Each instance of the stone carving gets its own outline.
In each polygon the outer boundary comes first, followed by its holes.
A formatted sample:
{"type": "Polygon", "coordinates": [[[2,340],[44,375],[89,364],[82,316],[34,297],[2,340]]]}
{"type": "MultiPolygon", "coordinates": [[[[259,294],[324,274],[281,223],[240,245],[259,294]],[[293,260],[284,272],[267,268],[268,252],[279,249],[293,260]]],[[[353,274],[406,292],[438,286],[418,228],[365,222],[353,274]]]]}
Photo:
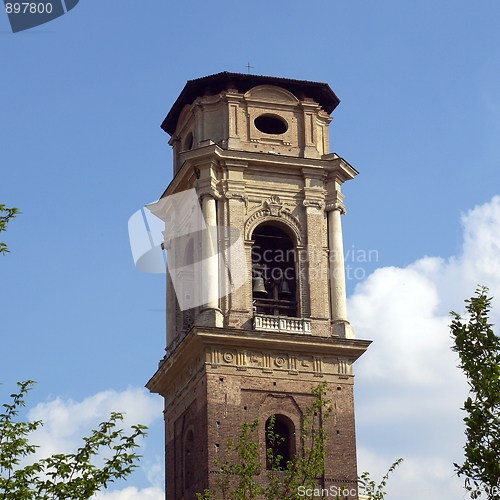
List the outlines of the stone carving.
{"type": "Polygon", "coordinates": [[[351,375],[352,373],[352,363],[351,361],[347,359],[339,358],[338,363],[338,374],[341,375],[351,375]]]}
{"type": "Polygon", "coordinates": [[[258,225],[268,220],[272,220],[278,218],[289,227],[294,232],[297,241],[297,245],[301,245],[304,240],[304,230],[298,218],[293,215],[290,211],[280,200],[278,196],[273,196],[262,203],[265,207],[258,210],[248,218],[245,224],[245,237],[248,241],[250,239],[254,228],[258,225]]]}
{"type": "Polygon", "coordinates": [[[308,207],[315,207],[321,210],[325,207],[325,202],[321,200],[311,200],[305,199],[303,202],[303,206],[308,207]]]}
{"type": "Polygon", "coordinates": [[[248,211],[248,205],[249,201],[248,196],[245,192],[242,193],[230,191],[226,191],[224,194],[225,198],[229,200],[234,199],[238,199],[245,203],[245,210],[248,211]]]}
{"type": "Polygon", "coordinates": [[[300,373],[309,373],[316,377],[322,377],[326,375],[337,375],[341,378],[348,378],[352,373],[351,360],[343,358],[332,358],[320,356],[312,356],[296,355],[292,353],[281,353],[248,351],[244,349],[223,350],[218,348],[211,348],[207,353],[206,358],[200,359],[189,367],[188,372],[192,375],[197,371],[202,363],[206,363],[215,368],[222,365],[227,367],[232,366],[233,369],[242,371],[253,370],[257,370],[263,373],[271,373],[275,370],[284,370],[291,374],[296,375],[300,373]]]}
{"type": "Polygon", "coordinates": [[[280,368],[284,366],[286,362],[286,359],[282,356],[277,356],[275,359],[275,365],[280,368]]]}
{"type": "Polygon", "coordinates": [[[339,210],[341,214],[346,214],[346,209],[344,203],[343,205],[344,195],[339,191],[335,191],[329,195],[327,199],[327,202],[325,210],[328,211],[339,210]]]}
{"type": "Polygon", "coordinates": [[[313,366],[314,376],[318,376],[321,377],[324,375],[322,374],[323,368],[323,362],[322,358],[318,357],[314,357],[313,366]]]}
{"type": "Polygon", "coordinates": [[[219,193],[215,190],[209,187],[205,187],[207,188],[202,188],[197,190],[197,194],[200,201],[201,202],[204,196],[209,196],[215,199],[215,200],[219,200],[221,197],[220,193],[219,193]]]}
{"type": "Polygon", "coordinates": [[[254,367],[262,367],[262,355],[256,354],[255,353],[250,355],[250,361],[254,367]]]}
{"type": "Polygon", "coordinates": [[[247,368],[247,355],[246,351],[238,351],[237,354],[236,363],[238,371],[239,370],[246,370],[247,368]]]}
{"type": "Polygon", "coordinates": [[[339,210],[341,214],[345,215],[346,214],[346,210],[344,204],[338,201],[336,201],[332,203],[328,203],[325,208],[326,212],[327,211],[339,210]]]}
{"type": "Polygon", "coordinates": [[[234,353],[230,352],[226,352],[223,354],[223,358],[226,363],[233,363],[235,358],[235,357],[234,353]]]}
{"type": "Polygon", "coordinates": [[[271,215],[275,217],[280,216],[281,211],[283,207],[283,204],[280,199],[278,195],[274,195],[264,201],[264,207],[268,209],[271,215]]]}
{"type": "Polygon", "coordinates": [[[218,366],[220,362],[220,351],[216,349],[212,349],[210,355],[210,362],[214,368],[215,367],[218,366]]]}

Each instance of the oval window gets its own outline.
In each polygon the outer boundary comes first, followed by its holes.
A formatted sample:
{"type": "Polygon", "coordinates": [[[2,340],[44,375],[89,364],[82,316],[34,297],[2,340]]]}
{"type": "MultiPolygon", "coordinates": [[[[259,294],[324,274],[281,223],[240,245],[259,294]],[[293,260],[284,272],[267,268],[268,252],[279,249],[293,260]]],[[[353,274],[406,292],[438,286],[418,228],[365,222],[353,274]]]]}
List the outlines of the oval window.
{"type": "Polygon", "coordinates": [[[267,134],[282,134],[286,132],[288,128],[288,124],[280,117],[276,115],[269,114],[265,114],[258,117],[254,120],[255,127],[260,131],[267,134]]]}

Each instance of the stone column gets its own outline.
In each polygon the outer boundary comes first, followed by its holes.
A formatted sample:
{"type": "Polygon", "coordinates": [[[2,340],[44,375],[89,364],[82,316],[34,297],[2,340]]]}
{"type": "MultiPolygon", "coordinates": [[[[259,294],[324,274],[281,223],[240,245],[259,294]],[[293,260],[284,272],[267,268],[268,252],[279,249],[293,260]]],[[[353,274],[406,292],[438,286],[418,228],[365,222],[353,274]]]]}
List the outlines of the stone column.
{"type": "Polygon", "coordinates": [[[219,275],[218,268],[218,251],[217,232],[216,203],[215,199],[209,195],[202,196],[202,211],[206,226],[203,236],[202,243],[202,281],[203,299],[207,301],[203,305],[203,309],[213,309],[218,307],[218,279],[219,275]]]}
{"type": "Polygon", "coordinates": [[[346,293],[343,246],[341,219],[341,213],[345,213],[343,206],[337,203],[332,206],[327,207],[328,213],[328,231],[329,259],[330,265],[329,269],[330,281],[331,309],[333,321],[347,321],[346,304],[346,293]]]}
{"type": "Polygon", "coordinates": [[[218,306],[219,300],[219,263],[217,233],[217,222],[216,201],[213,196],[207,193],[201,194],[202,206],[202,212],[206,227],[203,232],[202,241],[201,285],[201,295],[203,303],[195,323],[199,326],[223,326],[223,316],[218,306]]]}
{"type": "Polygon", "coordinates": [[[346,287],[341,219],[341,214],[345,214],[345,208],[341,202],[335,202],[327,205],[326,209],[328,212],[328,229],[329,263],[330,297],[332,325],[333,333],[339,337],[354,338],[354,333],[347,319],[346,296],[346,287]]]}

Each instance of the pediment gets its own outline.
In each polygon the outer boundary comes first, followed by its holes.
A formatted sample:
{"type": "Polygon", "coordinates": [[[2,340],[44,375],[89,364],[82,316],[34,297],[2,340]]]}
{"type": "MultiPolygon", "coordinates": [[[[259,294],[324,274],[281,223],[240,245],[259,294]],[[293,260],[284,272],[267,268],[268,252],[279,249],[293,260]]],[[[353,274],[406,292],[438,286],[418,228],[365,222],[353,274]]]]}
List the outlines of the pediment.
{"type": "Polygon", "coordinates": [[[247,92],[246,91],[245,97],[253,100],[257,100],[279,102],[298,103],[299,101],[292,93],[280,87],[271,85],[259,85],[261,86],[254,87],[247,92]]]}

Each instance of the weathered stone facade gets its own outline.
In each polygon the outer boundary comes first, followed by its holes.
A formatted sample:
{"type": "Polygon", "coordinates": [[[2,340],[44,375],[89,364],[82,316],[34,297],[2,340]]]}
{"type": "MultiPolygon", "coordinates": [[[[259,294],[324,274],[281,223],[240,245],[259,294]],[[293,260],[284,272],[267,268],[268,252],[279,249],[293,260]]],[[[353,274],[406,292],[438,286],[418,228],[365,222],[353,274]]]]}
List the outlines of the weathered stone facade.
{"type": "MultiPolygon", "coordinates": [[[[162,199],[195,188],[207,227],[215,229],[216,241],[200,240],[178,252],[184,260],[189,252],[195,261],[213,257],[216,252],[223,253],[233,242],[221,228],[233,227],[243,240],[244,250],[230,265],[248,272],[243,286],[237,286],[218,269],[225,264],[215,257],[199,277],[178,272],[174,279],[194,282],[194,288],[212,288],[214,293],[202,304],[183,311],[173,290],[172,277],[167,278],[167,353],[147,387],[165,397],[166,455],[166,487],[168,500],[195,498],[195,493],[215,484],[214,460],[221,458],[229,438],[237,438],[242,423],[260,419],[259,446],[265,463],[265,422],[272,413],[287,417],[295,436],[300,436],[303,413],[312,400],[311,387],[326,380],[332,390],[334,410],[326,425],[329,438],[324,484],[354,485],[357,479],[352,364],[368,347],[369,341],[357,340],[346,316],[344,265],[340,214],[345,212],[340,185],[358,174],[345,160],[329,152],[328,126],[338,99],[326,84],[238,74],[223,73],[188,82],[161,127],[170,134],[174,155],[174,178],[159,202],[150,209],[170,224],[181,228],[186,209],[167,208],[162,199]],[[225,286],[232,293],[221,293],[225,286]],[[290,255],[282,257],[284,247],[290,255]],[[257,240],[265,246],[257,248],[257,240]]],[[[300,440],[294,438],[294,452],[299,452],[300,440]]]]}

